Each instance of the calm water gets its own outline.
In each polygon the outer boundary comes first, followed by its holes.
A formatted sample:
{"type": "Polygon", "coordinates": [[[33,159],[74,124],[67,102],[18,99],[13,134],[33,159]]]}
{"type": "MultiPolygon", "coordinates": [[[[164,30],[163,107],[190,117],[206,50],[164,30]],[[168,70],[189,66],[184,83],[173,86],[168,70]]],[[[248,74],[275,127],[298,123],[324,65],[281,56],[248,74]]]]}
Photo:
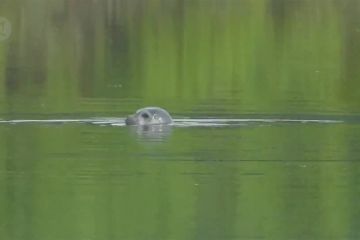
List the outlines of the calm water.
{"type": "Polygon", "coordinates": [[[82,1],[60,0],[0,0],[0,240],[47,240],[162,239],[170,240],[197,239],[360,239],[360,187],[360,2],[356,0],[256,0],[96,0],[82,1]],[[174,126],[148,129],[124,126],[124,117],[143,106],[160,106],[166,108],[176,119],[174,126]]]}

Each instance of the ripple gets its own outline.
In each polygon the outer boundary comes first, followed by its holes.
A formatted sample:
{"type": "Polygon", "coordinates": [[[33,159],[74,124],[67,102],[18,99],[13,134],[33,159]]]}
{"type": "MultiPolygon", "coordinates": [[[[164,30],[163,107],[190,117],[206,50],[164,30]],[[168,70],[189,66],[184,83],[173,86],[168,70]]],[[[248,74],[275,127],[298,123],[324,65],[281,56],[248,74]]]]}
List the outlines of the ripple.
{"type": "Polygon", "coordinates": [[[195,126],[212,127],[216,126],[220,127],[231,126],[238,126],[252,124],[266,124],[287,123],[302,123],[300,124],[307,123],[328,124],[341,123],[345,122],[341,120],[315,119],[299,119],[277,118],[258,118],[236,119],[219,119],[215,118],[213,119],[174,119],[174,125],[177,126],[190,127],[195,126]]]}
{"type": "MultiPolygon", "coordinates": [[[[177,127],[221,127],[238,126],[252,124],[275,124],[284,123],[315,124],[332,124],[345,123],[345,120],[317,119],[302,119],[280,118],[213,118],[198,118],[194,119],[188,118],[184,118],[180,119],[174,119],[172,126],[177,127]]],[[[116,126],[121,127],[126,126],[124,118],[90,118],[86,119],[50,119],[46,120],[42,119],[28,119],[6,120],[0,120],[0,124],[60,124],[79,123],[100,125],[109,126],[116,126]]]]}

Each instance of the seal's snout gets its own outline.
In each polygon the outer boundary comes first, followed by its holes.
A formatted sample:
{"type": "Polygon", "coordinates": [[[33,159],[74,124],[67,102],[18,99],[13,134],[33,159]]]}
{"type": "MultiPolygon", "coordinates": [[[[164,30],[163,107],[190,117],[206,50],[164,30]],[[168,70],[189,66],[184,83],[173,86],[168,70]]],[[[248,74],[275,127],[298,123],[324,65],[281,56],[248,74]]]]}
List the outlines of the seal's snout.
{"type": "Polygon", "coordinates": [[[129,115],[125,120],[126,125],[136,125],[137,124],[136,119],[134,116],[135,115],[129,115]]]}

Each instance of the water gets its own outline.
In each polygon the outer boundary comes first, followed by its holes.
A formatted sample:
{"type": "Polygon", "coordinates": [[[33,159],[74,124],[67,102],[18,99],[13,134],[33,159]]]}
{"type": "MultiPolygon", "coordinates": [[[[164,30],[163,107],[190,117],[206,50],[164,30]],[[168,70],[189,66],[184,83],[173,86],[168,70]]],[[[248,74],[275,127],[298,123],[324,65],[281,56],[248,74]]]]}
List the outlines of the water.
{"type": "Polygon", "coordinates": [[[1,0],[0,8],[0,239],[15,240],[164,239],[245,239],[360,239],[359,222],[360,133],[359,28],[360,3],[356,0],[339,1],[275,0],[193,0],[123,0],[77,1],[53,0],[23,1],[1,0]],[[174,118],[173,125],[148,127],[124,126],[125,116],[144,106],[159,106],[168,110],[174,118]]]}
{"type": "Polygon", "coordinates": [[[218,126],[219,120],[207,120],[206,124],[199,120],[178,119],[166,133],[123,126],[123,119],[84,119],[79,122],[70,121],[4,122],[0,124],[1,136],[2,167],[0,172],[2,209],[2,236],[6,239],[111,239],[250,239],[329,238],[340,239],[357,238],[358,191],[360,124],[321,120],[317,122],[239,121],[218,126]]]}

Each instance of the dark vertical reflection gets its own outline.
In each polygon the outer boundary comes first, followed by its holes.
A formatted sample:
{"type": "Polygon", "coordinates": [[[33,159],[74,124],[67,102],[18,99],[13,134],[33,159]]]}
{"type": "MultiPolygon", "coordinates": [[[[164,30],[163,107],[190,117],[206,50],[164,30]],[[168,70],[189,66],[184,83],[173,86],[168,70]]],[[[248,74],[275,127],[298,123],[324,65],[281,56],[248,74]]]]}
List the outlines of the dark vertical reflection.
{"type": "Polygon", "coordinates": [[[271,16],[274,22],[274,29],[276,40],[279,45],[283,44],[283,39],[281,39],[285,36],[286,32],[287,24],[294,16],[295,18],[296,10],[297,10],[301,8],[303,1],[298,1],[276,0],[270,0],[269,3],[269,13],[271,16]]]}
{"type": "Polygon", "coordinates": [[[181,97],[183,92],[182,87],[183,89],[183,82],[184,74],[183,76],[184,66],[184,30],[185,12],[186,2],[182,0],[177,0],[176,5],[175,3],[174,20],[175,24],[174,25],[176,29],[177,47],[176,55],[177,59],[176,64],[177,62],[177,67],[178,71],[177,73],[176,90],[177,94],[176,97],[181,97]]]}
{"type": "Polygon", "coordinates": [[[201,108],[210,114],[214,104],[217,111],[243,113],[253,112],[258,113],[337,112],[356,112],[358,107],[358,95],[353,89],[358,89],[356,61],[358,47],[356,31],[357,1],[338,2],[334,1],[267,1],[233,0],[219,1],[215,0],[201,1],[172,0],[168,1],[114,0],[87,2],[65,0],[45,2],[35,5],[28,2],[7,2],[8,16],[14,29],[11,38],[3,42],[0,54],[3,60],[5,75],[0,76],[1,81],[5,86],[4,95],[15,94],[13,111],[49,112],[104,111],[115,112],[119,109],[133,108],[136,101],[179,109],[191,110],[201,108]]]}
{"type": "Polygon", "coordinates": [[[360,63],[358,60],[360,56],[360,26],[359,28],[360,22],[359,16],[360,2],[351,0],[339,3],[339,8],[343,9],[344,17],[344,21],[342,26],[343,30],[344,38],[344,74],[341,85],[342,91],[342,97],[346,101],[351,102],[360,97],[360,93],[352,87],[356,81],[357,82],[360,77],[360,63]]]}
{"type": "Polygon", "coordinates": [[[26,12],[20,10],[31,6],[31,4],[22,3],[20,6],[13,7],[14,15],[12,24],[14,29],[12,39],[9,44],[9,49],[6,56],[8,60],[6,63],[6,80],[5,78],[6,93],[10,95],[22,91],[31,96],[35,96],[42,93],[47,79],[46,73],[47,69],[47,46],[46,23],[39,18],[48,17],[44,14],[32,15],[26,12]],[[32,21],[36,23],[34,27],[31,23],[32,21]]]}

